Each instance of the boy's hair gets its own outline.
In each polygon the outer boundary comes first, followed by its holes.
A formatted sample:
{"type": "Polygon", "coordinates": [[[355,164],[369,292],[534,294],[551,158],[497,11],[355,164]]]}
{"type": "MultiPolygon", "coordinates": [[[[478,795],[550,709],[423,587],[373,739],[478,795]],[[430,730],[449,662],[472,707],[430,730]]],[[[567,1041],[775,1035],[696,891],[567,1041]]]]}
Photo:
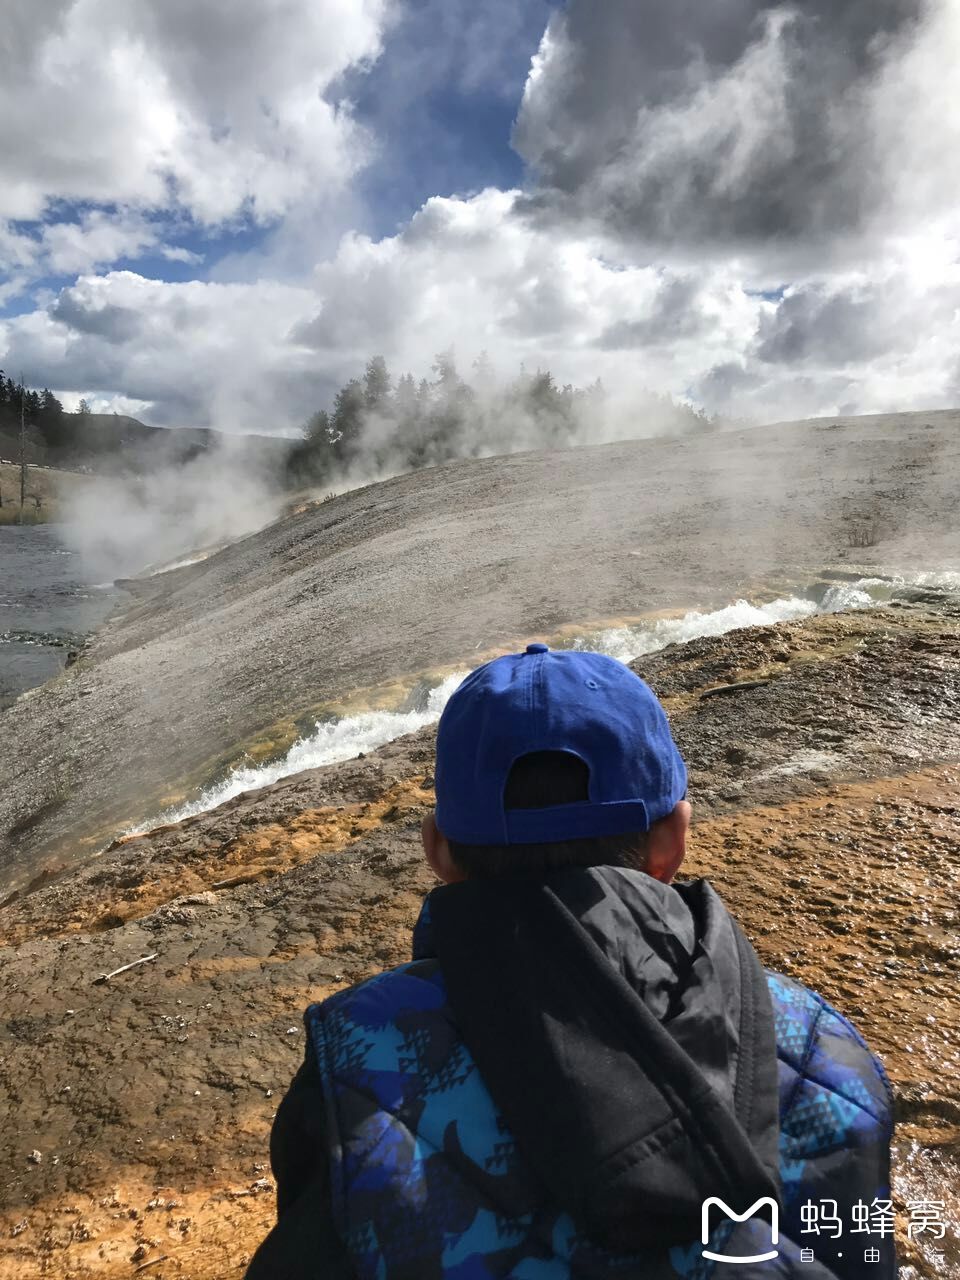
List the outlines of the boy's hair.
{"type": "MultiPolygon", "coordinates": [[[[646,862],[646,836],[643,832],[575,839],[544,844],[478,845],[450,841],[451,855],[456,865],[471,878],[489,878],[503,875],[541,873],[566,867],[617,866],[643,870],[646,862]]],[[[589,769],[580,758],[567,752],[536,752],[521,757],[514,763],[508,776],[504,798],[504,809],[536,809],[589,801],[589,769]]]]}

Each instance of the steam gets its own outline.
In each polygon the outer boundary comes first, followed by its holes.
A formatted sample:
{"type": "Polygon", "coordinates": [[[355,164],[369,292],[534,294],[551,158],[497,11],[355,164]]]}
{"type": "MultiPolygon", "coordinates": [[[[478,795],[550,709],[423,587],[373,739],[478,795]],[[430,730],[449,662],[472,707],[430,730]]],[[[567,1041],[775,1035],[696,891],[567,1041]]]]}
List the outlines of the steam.
{"type": "Polygon", "coordinates": [[[717,424],[688,405],[643,389],[624,399],[608,392],[598,379],[585,388],[557,384],[548,369],[501,378],[484,355],[474,362],[470,381],[460,376],[452,349],[435,357],[432,381],[405,374],[394,384],[382,357],[369,360],[363,377],[347,382],[330,407],[313,415],[301,440],[207,433],[208,446],[201,448],[174,429],[152,436],[105,463],[119,469],[113,476],[98,476],[73,493],[67,488],[62,501],[68,542],[82,555],[87,572],[102,581],[131,576],[146,569],[171,569],[191,562],[199,552],[214,549],[263,527],[280,514],[293,491],[340,492],[405,472],[449,461],[663,434],[689,434],[717,424]]]}
{"type": "Polygon", "coordinates": [[[348,486],[447,461],[605,442],[663,434],[689,434],[718,424],[688,405],[645,389],[633,391],[626,399],[610,395],[598,379],[584,388],[558,384],[548,368],[506,379],[497,374],[485,353],[476,359],[470,381],[460,376],[452,348],[437,355],[432,367],[436,379],[416,381],[406,373],[394,384],[382,356],[369,360],[363,377],[350,380],[338,393],[331,410],[320,410],[309,422],[304,439],[293,451],[288,467],[293,480],[348,486]]]}
{"type": "Polygon", "coordinates": [[[177,432],[171,431],[169,445],[151,448],[138,455],[137,470],[108,477],[103,476],[64,497],[65,539],[80,553],[88,572],[101,581],[137,574],[149,566],[171,568],[194,560],[199,549],[223,545],[265,525],[280,513],[284,500],[277,461],[281,455],[271,456],[242,437],[222,437],[220,442],[185,462],[176,456],[177,432]]]}

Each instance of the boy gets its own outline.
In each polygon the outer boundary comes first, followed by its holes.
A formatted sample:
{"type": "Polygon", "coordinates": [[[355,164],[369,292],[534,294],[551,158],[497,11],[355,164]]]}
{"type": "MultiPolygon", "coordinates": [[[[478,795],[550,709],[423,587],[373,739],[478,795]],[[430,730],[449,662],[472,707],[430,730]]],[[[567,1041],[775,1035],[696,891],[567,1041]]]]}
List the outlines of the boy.
{"type": "Polygon", "coordinates": [[[676,884],[690,819],[685,770],[660,704],[642,680],[612,658],[533,645],[472,672],[450,699],[437,738],[436,811],[422,826],[426,859],[444,884],[429,895],[414,933],[414,961],[336,995],[307,1011],[308,1057],[276,1117],[270,1150],[278,1183],[279,1221],[251,1265],[247,1280],[348,1277],[406,1280],[620,1276],[634,1280],[785,1277],[810,1280],[893,1280],[895,1269],[889,1187],[890,1091],[881,1068],[852,1027],[818,997],[790,979],[764,973],[751,946],[706,881],[676,884]]]}

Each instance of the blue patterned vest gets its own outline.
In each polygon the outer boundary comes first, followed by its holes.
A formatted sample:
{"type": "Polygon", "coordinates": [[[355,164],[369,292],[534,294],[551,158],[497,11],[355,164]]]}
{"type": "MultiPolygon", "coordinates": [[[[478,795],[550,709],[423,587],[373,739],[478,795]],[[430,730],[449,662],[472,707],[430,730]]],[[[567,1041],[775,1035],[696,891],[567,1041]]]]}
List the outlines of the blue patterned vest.
{"type": "MultiPolygon", "coordinates": [[[[327,1098],[333,1214],[360,1280],[429,1280],[433,1278],[539,1280],[616,1276],[631,1280],[703,1280],[728,1274],[739,1280],[891,1280],[897,1272],[891,1235],[852,1234],[851,1208],[860,1201],[880,1212],[889,1197],[889,1146],[892,1130],[892,1093],[881,1066],[849,1022],[817,996],[790,978],[767,974],[775,1018],[780,1098],[780,1163],[783,1197],[777,1260],[731,1267],[704,1259],[701,1240],[643,1257],[614,1255],[590,1244],[568,1214],[544,1202],[453,1023],[438,962],[425,958],[389,971],[310,1008],[306,1022],[327,1098]],[[844,1223],[842,1239],[810,1231],[811,1216],[800,1211],[808,1200],[832,1216],[831,1200],[844,1223]]],[[[736,1226],[729,1218],[714,1226],[707,1248],[738,1258],[771,1250],[771,1225],[756,1218],[736,1226]]]]}

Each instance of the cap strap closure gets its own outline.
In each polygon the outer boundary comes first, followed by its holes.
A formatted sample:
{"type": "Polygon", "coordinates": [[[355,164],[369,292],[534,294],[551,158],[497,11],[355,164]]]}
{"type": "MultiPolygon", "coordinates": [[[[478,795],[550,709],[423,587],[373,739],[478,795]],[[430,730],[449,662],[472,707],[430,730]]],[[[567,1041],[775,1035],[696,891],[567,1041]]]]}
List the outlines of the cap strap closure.
{"type": "Polygon", "coordinates": [[[504,824],[508,844],[541,843],[648,831],[650,825],[647,807],[641,799],[603,803],[584,802],[537,809],[511,809],[504,813],[504,824]]]}

